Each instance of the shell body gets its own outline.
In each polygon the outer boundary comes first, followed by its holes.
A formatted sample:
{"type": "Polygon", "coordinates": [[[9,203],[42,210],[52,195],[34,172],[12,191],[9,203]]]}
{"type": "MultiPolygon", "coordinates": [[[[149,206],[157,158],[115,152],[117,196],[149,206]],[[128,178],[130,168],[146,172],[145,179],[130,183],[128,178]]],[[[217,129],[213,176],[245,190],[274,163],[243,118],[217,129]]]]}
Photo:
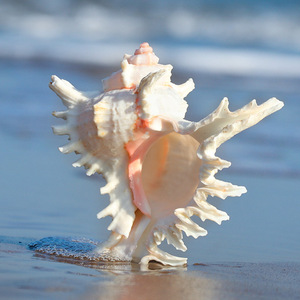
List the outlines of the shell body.
{"type": "Polygon", "coordinates": [[[216,196],[224,199],[228,196],[240,196],[247,189],[215,179],[215,174],[220,170],[230,166],[230,163],[215,156],[216,149],[224,142],[241,131],[248,128],[282,107],[284,103],[274,98],[258,106],[254,100],[239,110],[233,112],[229,111],[227,98],[223,99],[217,109],[204,119],[198,122],[191,122],[184,119],[188,104],[183,98],[195,87],[192,79],[181,85],[176,85],[171,82],[172,65],[161,65],[148,43],[142,43],[134,55],[125,55],[121,65],[121,70],[103,80],[103,92],[98,96],[91,98],[75,89],[70,83],[53,75],[50,87],[62,100],[67,107],[67,111],[54,113],[55,116],[66,120],[65,125],[53,127],[55,134],[68,134],[71,142],[59,149],[64,153],[75,152],[81,154],[81,158],[73,166],[86,166],[88,176],[96,172],[103,174],[108,184],[100,189],[101,193],[109,193],[111,203],[102,211],[97,214],[98,218],[112,216],[112,222],[108,228],[111,232],[110,238],[97,252],[108,251],[121,260],[129,260],[146,264],[152,260],[168,265],[182,265],[187,262],[186,258],[173,256],[159,249],[159,244],[165,239],[177,249],[185,251],[182,232],[195,238],[206,235],[207,231],[190,219],[195,214],[203,221],[207,219],[220,223],[230,217],[224,212],[219,210],[207,202],[207,196],[216,196]]]}

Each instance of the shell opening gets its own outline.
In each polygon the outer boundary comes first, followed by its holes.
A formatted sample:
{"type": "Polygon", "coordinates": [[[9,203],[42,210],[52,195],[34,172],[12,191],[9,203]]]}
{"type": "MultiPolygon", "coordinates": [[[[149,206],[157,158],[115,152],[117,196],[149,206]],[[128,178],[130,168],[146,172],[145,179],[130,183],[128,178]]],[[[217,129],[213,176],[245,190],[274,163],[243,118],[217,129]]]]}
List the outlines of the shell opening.
{"type": "Polygon", "coordinates": [[[151,218],[160,218],[174,213],[175,209],[182,207],[186,207],[193,197],[199,184],[199,169],[202,162],[197,155],[197,151],[199,144],[194,138],[188,135],[182,135],[176,132],[172,132],[157,139],[149,148],[142,162],[142,170],[141,174],[142,186],[148,203],[151,209],[151,218]]]}

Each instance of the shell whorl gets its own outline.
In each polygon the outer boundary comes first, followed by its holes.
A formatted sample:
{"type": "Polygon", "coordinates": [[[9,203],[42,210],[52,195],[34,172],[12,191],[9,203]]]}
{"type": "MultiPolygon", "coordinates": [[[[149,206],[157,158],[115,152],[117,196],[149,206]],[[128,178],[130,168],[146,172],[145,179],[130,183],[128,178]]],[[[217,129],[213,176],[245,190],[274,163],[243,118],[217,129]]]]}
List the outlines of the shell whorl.
{"type": "Polygon", "coordinates": [[[139,48],[139,49],[136,50],[133,56],[129,56],[128,58],[128,62],[131,64],[136,65],[157,65],[159,61],[159,59],[154,53],[152,47],[150,47],[148,43],[142,43],[139,48]]]}

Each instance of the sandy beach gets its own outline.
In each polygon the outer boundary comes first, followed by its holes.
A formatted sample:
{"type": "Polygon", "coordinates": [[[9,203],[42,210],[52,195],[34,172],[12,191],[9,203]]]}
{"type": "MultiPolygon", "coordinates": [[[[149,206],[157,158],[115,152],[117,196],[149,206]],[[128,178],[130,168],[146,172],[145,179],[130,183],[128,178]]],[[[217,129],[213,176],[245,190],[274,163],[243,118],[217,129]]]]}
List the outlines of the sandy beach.
{"type": "Polygon", "coordinates": [[[122,299],[173,299],[283,299],[299,299],[300,291],[300,263],[292,263],[197,263],[180,268],[167,268],[150,270],[141,270],[137,264],[96,264],[92,266],[83,261],[75,261],[33,253],[26,249],[26,241],[21,242],[18,238],[9,240],[1,237],[0,241],[1,265],[1,281],[0,285],[1,299],[105,299],[109,300],[122,299]]]}

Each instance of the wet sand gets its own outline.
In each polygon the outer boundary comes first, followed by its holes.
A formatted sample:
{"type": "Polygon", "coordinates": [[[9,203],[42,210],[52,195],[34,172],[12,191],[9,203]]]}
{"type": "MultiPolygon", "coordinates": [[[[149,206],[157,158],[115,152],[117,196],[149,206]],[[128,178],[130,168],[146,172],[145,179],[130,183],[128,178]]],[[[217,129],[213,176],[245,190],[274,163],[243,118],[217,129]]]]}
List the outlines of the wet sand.
{"type": "Polygon", "coordinates": [[[29,240],[2,238],[0,240],[0,254],[1,260],[0,287],[1,299],[105,299],[109,300],[122,299],[206,299],[299,299],[300,291],[300,263],[209,263],[205,264],[195,263],[184,268],[168,268],[149,270],[141,270],[137,264],[90,264],[84,261],[68,260],[53,256],[37,254],[26,248],[26,244],[29,240]]]}
{"type": "Polygon", "coordinates": [[[111,286],[107,284],[102,284],[94,289],[88,296],[92,299],[98,299],[97,295],[103,291],[103,299],[281,299],[285,298],[290,299],[299,299],[300,291],[299,282],[300,278],[299,265],[293,264],[263,264],[237,263],[233,264],[228,263],[224,264],[218,264],[196,265],[188,267],[186,271],[175,270],[169,271],[157,271],[145,273],[140,273],[124,275],[116,277],[111,286]]]}

